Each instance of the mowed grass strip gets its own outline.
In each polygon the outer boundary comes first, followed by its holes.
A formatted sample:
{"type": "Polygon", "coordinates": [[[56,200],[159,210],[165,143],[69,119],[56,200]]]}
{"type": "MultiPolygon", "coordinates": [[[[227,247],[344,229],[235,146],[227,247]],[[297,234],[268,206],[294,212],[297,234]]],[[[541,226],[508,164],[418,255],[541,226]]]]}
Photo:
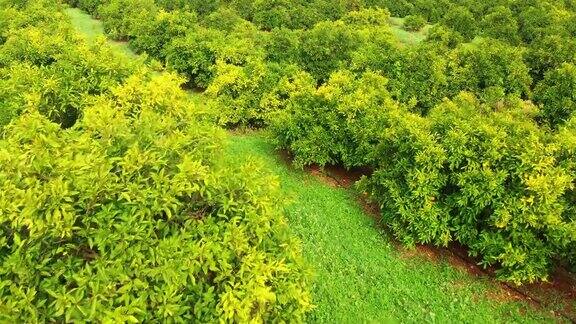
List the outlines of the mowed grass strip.
{"type": "MultiPolygon", "coordinates": [[[[81,10],[76,8],[68,8],[64,10],[69,17],[70,17],[71,21],[77,32],[84,36],[89,41],[94,42],[100,37],[105,37],[104,28],[102,22],[93,18],[88,14],[81,10]]],[[[120,52],[131,57],[136,57],[139,56],[130,49],[127,42],[122,42],[109,40],[108,43],[120,52]]]]}
{"type": "Polygon", "coordinates": [[[283,192],[291,202],[287,210],[290,228],[301,238],[305,257],[315,272],[314,301],[317,307],[310,317],[310,322],[339,323],[425,322],[450,323],[454,322],[475,323],[514,322],[546,322],[551,320],[549,312],[514,300],[497,284],[490,280],[477,278],[443,260],[434,261],[415,252],[410,252],[398,247],[390,237],[376,225],[372,217],[365,212],[351,190],[332,186],[304,171],[293,169],[275,150],[262,133],[232,134],[228,154],[231,162],[257,158],[279,178],[283,192]]]}

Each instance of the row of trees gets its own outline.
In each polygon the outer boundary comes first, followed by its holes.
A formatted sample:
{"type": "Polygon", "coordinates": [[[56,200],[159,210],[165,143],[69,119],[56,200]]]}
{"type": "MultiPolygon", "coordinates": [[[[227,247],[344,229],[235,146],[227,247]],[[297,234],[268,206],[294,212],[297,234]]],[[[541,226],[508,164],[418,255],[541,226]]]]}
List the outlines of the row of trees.
{"type": "MultiPolygon", "coordinates": [[[[576,59],[576,38],[559,25],[553,28],[549,26],[530,44],[519,43],[513,44],[503,39],[496,39],[487,34],[470,42],[465,41],[469,38],[459,27],[448,24],[439,24],[432,28],[426,41],[416,46],[405,46],[393,37],[389,25],[389,13],[383,9],[367,9],[346,12],[338,21],[325,21],[307,29],[276,28],[269,32],[260,30],[254,23],[245,19],[230,5],[222,5],[208,12],[190,9],[186,6],[168,6],[149,0],[112,0],[103,2],[92,12],[103,19],[107,30],[112,37],[129,40],[137,51],[145,52],[187,77],[191,87],[208,88],[217,76],[244,87],[259,88],[249,106],[243,105],[244,99],[237,103],[245,113],[235,113],[236,117],[223,116],[222,122],[230,125],[245,124],[263,125],[265,117],[256,111],[268,111],[266,107],[257,107],[253,104],[272,87],[267,82],[276,83],[285,71],[303,70],[311,74],[321,83],[332,73],[345,66],[356,72],[377,71],[389,78],[394,97],[405,104],[414,105],[414,110],[424,114],[445,97],[451,97],[462,91],[469,91],[486,96],[501,94],[515,94],[524,99],[532,99],[543,105],[540,96],[533,96],[534,88],[547,88],[551,77],[546,78],[547,73],[561,68],[563,63],[574,63],[576,59]],[[269,74],[274,70],[275,76],[263,78],[253,75],[255,65],[265,66],[269,74]],[[226,76],[236,70],[236,76],[226,76]],[[259,85],[246,85],[255,82],[259,85]]],[[[545,116],[544,112],[541,121],[553,127],[564,117],[545,116]]],[[[501,28],[505,21],[498,20],[489,25],[501,28]]],[[[227,98],[224,106],[229,107],[234,98],[227,98]]],[[[570,93],[563,92],[558,97],[571,97],[570,93]]],[[[216,90],[210,93],[223,93],[216,90]]]]}
{"type": "MultiPolygon", "coordinates": [[[[375,172],[361,183],[361,187],[382,205],[384,218],[399,238],[408,243],[431,243],[443,245],[456,241],[467,246],[486,263],[501,266],[501,277],[517,282],[545,279],[554,262],[575,265],[572,253],[576,236],[572,215],[574,175],[570,126],[573,122],[576,95],[575,52],[576,45],[571,22],[576,16],[573,4],[566,2],[491,1],[487,2],[410,1],[405,12],[397,8],[402,2],[347,2],[347,10],[337,17],[324,20],[310,26],[267,28],[254,21],[257,14],[244,15],[235,2],[221,2],[209,12],[185,5],[173,6],[149,0],[103,0],[93,13],[101,17],[112,36],[129,40],[134,48],[148,53],[189,78],[190,85],[205,88],[218,106],[219,122],[226,125],[270,126],[280,146],[292,150],[299,164],[340,164],[370,168],[375,172]],[[389,29],[390,13],[419,15],[434,23],[424,41],[413,46],[401,43],[389,29]]],[[[281,4],[270,2],[271,7],[280,10],[281,4]]]]}
{"type": "Polygon", "coordinates": [[[277,181],[252,161],[232,165],[222,155],[225,133],[209,121],[209,113],[190,103],[188,95],[181,88],[184,79],[174,74],[152,72],[145,62],[132,60],[111,50],[103,40],[90,46],[75,33],[59,2],[50,0],[18,1],[0,1],[0,240],[0,322],[68,322],[83,321],[106,322],[252,322],[300,322],[311,308],[306,267],[301,259],[299,243],[286,228],[277,181]]]}

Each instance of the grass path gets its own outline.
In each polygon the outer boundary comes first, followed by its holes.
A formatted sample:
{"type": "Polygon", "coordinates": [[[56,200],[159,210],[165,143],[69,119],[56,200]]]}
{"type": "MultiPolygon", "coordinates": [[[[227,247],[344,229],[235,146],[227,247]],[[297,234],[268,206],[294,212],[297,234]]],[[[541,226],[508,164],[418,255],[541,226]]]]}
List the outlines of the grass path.
{"type": "MultiPolygon", "coordinates": [[[[73,25],[77,31],[86,37],[88,41],[94,42],[100,37],[105,37],[104,28],[102,24],[99,20],[93,19],[88,15],[81,10],[76,8],[67,8],[65,11],[70,18],[73,25]]],[[[107,42],[114,48],[130,57],[137,57],[137,54],[132,51],[125,42],[109,41],[107,42]]]]}
{"type": "MultiPolygon", "coordinates": [[[[507,298],[497,285],[486,279],[479,279],[453,267],[445,260],[431,261],[414,253],[408,253],[396,247],[388,236],[377,229],[371,217],[365,213],[349,190],[332,187],[306,172],[293,169],[283,161],[262,133],[231,134],[227,154],[232,164],[251,159],[258,159],[272,173],[278,177],[284,194],[292,202],[286,211],[291,230],[303,241],[303,253],[315,273],[313,292],[316,308],[310,315],[309,322],[335,323],[431,322],[440,323],[544,322],[551,320],[545,310],[538,310],[507,298]]],[[[91,40],[101,35],[103,31],[99,22],[76,10],[71,9],[67,11],[78,31],[91,40]]],[[[116,44],[120,51],[130,50],[123,44],[116,44]]]]}

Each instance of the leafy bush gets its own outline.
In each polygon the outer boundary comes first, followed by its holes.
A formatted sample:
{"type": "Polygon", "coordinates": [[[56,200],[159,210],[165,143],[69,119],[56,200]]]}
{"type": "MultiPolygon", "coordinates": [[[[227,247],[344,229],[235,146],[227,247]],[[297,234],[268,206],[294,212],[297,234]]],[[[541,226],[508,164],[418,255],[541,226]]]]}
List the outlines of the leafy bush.
{"type": "Polygon", "coordinates": [[[566,170],[559,166],[554,156],[554,145],[550,146],[546,134],[532,121],[536,111],[530,104],[513,99],[500,102],[496,107],[484,106],[471,98],[461,97],[454,102],[439,106],[430,114],[434,122],[434,129],[448,154],[449,182],[442,192],[445,196],[445,201],[451,210],[451,226],[455,233],[455,239],[470,247],[472,253],[481,255],[484,264],[498,264],[503,268],[497,272],[503,277],[514,282],[531,281],[546,278],[553,261],[560,253],[558,242],[564,240],[572,240],[570,234],[563,229],[571,223],[570,219],[562,216],[566,204],[563,195],[572,185],[572,180],[566,170]]]}
{"type": "Polygon", "coordinates": [[[531,90],[532,79],[529,73],[529,69],[524,62],[522,49],[508,45],[502,42],[490,39],[476,39],[475,41],[459,45],[452,53],[450,57],[450,73],[452,93],[456,94],[459,91],[464,90],[479,93],[490,87],[500,87],[504,89],[506,94],[516,94],[520,96],[529,97],[531,90]]]}
{"type": "Polygon", "coordinates": [[[390,13],[387,9],[379,8],[368,8],[366,9],[351,11],[344,15],[341,20],[348,25],[361,26],[389,26],[390,13]]]}
{"type": "Polygon", "coordinates": [[[413,110],[421,114],[426,114],[428,110],[435,105],[445,97],[450,95],[449,88],[448,61],[443,51],[439,51],[434,45],[427,44],[423,44],[400,53],[400,57],[397,64],[392,65],[393,69],[390,73],[385,73],[391,76],[391,90],[396,98],[401,102],[413,106],[413,110]]]}
{"type": "Polygon", "coordinates": [[[297,21],[293,21],[299,16],[295,14],[297,11],[304,12],[302,1],[278,0],[256,0],[253,5],[253,22],[262,29],[267,30],[271,30],[274,28],[280,28],[284,27],[289,28],[294,28],[303,27],[297,21]]]}
{"type": "Polygon", "coordinates": [[[546,72],[560,67],[564,63],[576,63],[576,39],[572,37],[563,37],[559,35],[548,35],[534,40],[527,49],[526,56],[526,63],[530,66],[532,75],[535,80],[539,81],[543,79],[546,72]]]}
{"type": "Polygon", "coordinates": [[[350,59],[351,52],[357,48],[358,42],[352,30],[342,22],[323,22],[316,25],[310,30],[305,32],[302,38],[302,42],[300,48],[300,62],[301,66],[318,80],[322,81],[327,79],[329,75],[350,59]]]}
{"type": "Polygon", "coordinates": [[[57,30],[62,24],[62,13],[57,10],[58,5],[52,1],[48,0],[38,0],[21,6],[17,6],[11,2],[7,3],[7,5],[3,5],[0,2],[0,45],[2,45],[10,35],[13,32],[18,32],[22,29],[33,26],[40,27],[52,27],[46,30],[57,30]]]}
{"type": "Polygon", "coordinates": [[[356,50],[351,53],[350,65],[353,70],[358,72],[371,71],[377,71],[392,78],[395,74],[405,52],[401,49],[403,48],[392,34],[388,26],[371,26],[360,31],[361,26],[355,26],[352,28],[358,28],[358,36],[362,41],[356,50]]]}
{"type": "Polygon", "coordinates": [[[203,25],[209,28],[230,32],[234,30],[238,25],[243,24],[251,24],[245,20],[236,13],[233,9],[227,8],[220,8],[206,17],[203,22],[203,25]]]}
{"type": "Polygon", "coordinates": [[[223,41],[223,36],[221,32],[210,29],[198,28],[193,32],[186,34],[186,36],[174,38],[165,49],[166,64],[168,68],[173,69],[184,75],[195,86],[203,88],[207,87],[213,78],[214,71],[213,71],[217,56],[218,43],[223,41]]]}
{"type": "Polygon", "coordinates": [[[161,10],[155,15],[153,19],[140,21],[136,23],[130,44],[134,49],[140,52],[144,52],[155,58],[161,59],[165,58],[166,47],[170,44],[173,39],[185,36],[196,24],[197,20],[195,15],[189,12],[184,12],[176,11],[166,12],[161,10]]]}
{"type": "MultiPolygon", "coordinates": [[[[55,11],[54,17],[60,17],[61,21],[39,15],[34,19],[16,14],[11,22],[11,28],[6,41],[0,48],[0,128],[8,124],[11,119],[18,115],[27,107],[33,106],[52,121],[67,127],[72,126],[81,113],[84,100],[87,96],[100,94],[120,82],[134,71],[140,63],[127,60],[113,51],[101,42],[88,47],[72,30],[59,11],[55,11]]],[[[38,9],[34,5],[16,13],[29,12],[33,17],[38,9]]]]}
{"type": "Polygon", "coordinates": [[[460,44],[465,42],[464,37],[459,33],[451,29],[441,25],[434,25],[428,30],[426,39],[425,40],[426,43],[432,44],[450,49],[454,49],[456,47],[460,44]]]}
{"type": "Polygon", "coordinates": [[[545,122],[554,127],[564,123],[572,117],[576,111],[576,65],[565,63],[558,68],[548,72],[543,80],[536,87],[534,97],[535,102],[541,105],[541,115],[545,122]]]}
{"type": "Polygon", "coordinates": [[[570,176],[554,159],[554,148],[549,148],[543,132],[531,120],[531,115],[526,115],[526,104],[514,100],[502,103],[507,107],[495,112],[469,95],[461,95],[452,101],[447,101],[432,110],[428,119],[406,116],[391,122],[391,129],[386,131],[374,153],[379,165],[373,175],[364,181],[363,188],[384,206],[383,217],[398,237],[408,243],[422,242],[443,245],[455,240],[469,247],[472,254],[481,255],[483,264],[499,264],[501,268],[498,272],[501,277],[515,282],[530,281],[546,278],[554,258],[562,254],[561,241],[573,242],[572,235],[564,229],[571,223],[570,218],[562,217],[566,203],[562,195],[572,186],[570,176]]]}
{"type": "Polygon", "coordinates": [[[44,27],[31,26],[11,32],[5,42],[0,48],[0,66],[6,66],[14,62],[28,62],[33,65],[49,65],[57,61],[59,55],[68,50],[69,43],[81,40],[75,38],[69,33],[63,32],[62,28],[55,29],[55,32],[50,32],[44,27]]]}
{"type": "MultiPolygon", "coordinates": [[[[39,63],[37,59],[33,57],[32,62],[27,61],[28,57],[19,55],[17,60],[4,68],[0,68],[0,108],[4,117],[0,124],[0,128],[8,123],[10,119],[22,112],[28,106],[33,106],[52,121],[66,127],[72,126],[81,113],[87,96],[96,95],[108,91],[109,87],[116,85],[131,74],[141,63],[137,61],[129,62],[123,57],[118,55],[103,43],[87,46],[80,43],[73,46],[65,45],[50,57],[54,60],[51,64],[36,66],[30,63],[39,63]]],[[[43,42],[44,46],[51,48],[51,43],[43,42]]],[[[40,50],[33,55],[38,55],[44,50],[40,50]]]]}
{"type": "Polygon", "coordinates": [[[267,124],[270,118],[269,114],[278,108],[268,101],[269,95],[284,76],[293,74],[297,70],[296,66],[271,63],[265,63],[260,60],[253,60],[242,66],[226,63],[219,60],[216,65],[216,75],[213,81],[207,89],[205,93],[219,104],[218,122],[222,125],[229,127],[240,126],[261,127],[267,124]]]}
{"type": "Polygon", "coordinates": [[[286,62],[295,63],[299,62],[299,58],[302,33],[301,31],[296,31],[285,28],[278,29],[271,30],[269,41],[266,45],[266,58],[271,61],[276,62],[286,62]]]}
{"type": "Polygon", "coordinates": [[[112,38],[118,40],[129,40],[139,30],[141,23],[155,20],[157,8],[153,0],[111,0],[101,5],[98,10],[99,15],[103,22],[104,31],[112,38]]]}
{"type": "Polygon", "coordinates": [[[288,149],[295,154],[295,163],[300,166],[316,163],[323,166],[342,163],[349,167],[366,165],[366,159],[372,149],[373,137],[379,132],[381,123],[388,110],[398,109],[387,90],[387,80],[378,74],[367,72],[358,77],[349,71],[339,71],[331,75],[327,83],[317,89],[313,78],[305,73],[297,73],[293,76],[283,80],[276,91],[279,98],[284,98],[280,109],[276,110],[270,126],[280,147],[288,149]]]}
{"type": "Polygon", "coordinates": [[[471,40],[476,35],[477,31],[477,23],[473,14],[469,10],[464,7],[459,6],[455,6],[450,8],[444,17],[442,18],[441,23],[446,26],[454,30],[459,33],[467,40],[471,40]]]}
{"type": "Polygon", "coordinates": [[[567,248],[575,243],[570,230],[572,222],[565,210],[569,206],[566,194],[572,190],[572,176],[557,157],[556,145],[549,146],[549,137],[533,121],[538,109],[528,103],[497,90],[488,103],[483,103],[470,94],[464,93],[435,107],[424,117],[411,113],[394,102],[386,89],[386,80],[369,72],[356,80],[350,72],[341,71],[332,75],[326,84],[316,89],[314,79],[303,73],[281,83],[284,91],[279,93],[284,100],[273,121],[271,128],[280,146],[294,152],[296,165],[342,163],[348,167],[368,167],[375,171],[359,184],[361,190],[367,193],[382,206],[383,219],[397,237],[407,244],[428,243],[444,246],[455,240],[469,247],[472,255],[479,255],[484,265],[499,265],[499,277],[518,283],[546,278],[555,259],[568,255],[567,248]]]}
{"type": "Polygon", "coordinates": [[[417,15],[410,15],[405,17],[403,25],[404,29],[408,30],[409,31],[418,31],[422,29],[426,24],[426,20],[421,16],[417,15]]]}
{"type": "Polygon", "coordinates": [[[25,114],[9,126],[4,139],[0,141],[0,227],[2,246],[0,257],[0,318],[6,321],[162,321],[299,321],[310,307],[306,286],[307,276],[302,270],[298,244],[288,233],[278,206],[277,183],[251,163],[232,169],[218,161],[222,134],[213,127],[199,123],[196,116],[199,112],[187,104],[186,94],[180,90],[180,80],[171,75],[160,75],[149,80],[143,76],[132,76],[124,85],[114,88],[111,96],[99,97],[73,129],[63,130],[33,110],[25,114]]]}
{"type": "Polygon", "coordinates": [[[486,37],[489,37],[505,41],[511,44],[516,45],[520,43],[520,38],[518,30],[518,25],[513,13],[509,8],[502,6],[496,7],[488,14],[483,18],[480,24],[482,30],[482,34],[486,37]]]}

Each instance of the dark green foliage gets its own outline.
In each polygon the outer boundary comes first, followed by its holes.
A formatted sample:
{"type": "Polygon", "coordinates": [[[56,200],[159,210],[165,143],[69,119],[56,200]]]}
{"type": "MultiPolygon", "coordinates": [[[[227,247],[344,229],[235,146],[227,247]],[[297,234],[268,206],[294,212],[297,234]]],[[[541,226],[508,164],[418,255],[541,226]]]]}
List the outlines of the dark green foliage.
{"type": "Polygon", "coordinates": [[[536,87],[534,97],[535,102],[542,106],[541,111],[543,120],[550,125],[554,127],[564,123],[572,117],[576,111],[576,65],[565,63],[558,68],[547,72],[544,79],[536,87]]]}
{"type": "Polygon", "coordinates": [[[296,28],[310,25],[312,21],[302,21],[306,16],[306,11],[301,1],[277,0],[256,0],[253,5],[253,22],[262,29],[266,30],[270,30],[274,28],[280,28],[284,27],[289,28],[296,28]]]}
{"type": "Polygon", "coordinates": [[[186,76],[193,86],[204,88],[209,85],[213,77],[214,71],[213,71],[216,60],[216,52],[217,44],[222,41],[223,37],[222,33],[210,29],[198,28],[193,33],[189,33],[185,36],[172,39],[170,43],[165,49],[166,64],[168,68],[176,70],[186,76]]]}
{"type": "Polygon", "coordinates": [[[503,6],[499,6],[492,9],[489,14],[485,15],[480,24],[481,26],[483,36],[489,37],[505,41],[511,44],[518,44],[520,41],[520,37],[518,31],[518,25],[514,17],[513,12],[508,8],[503,6]]]}
{"type": "Polygon", "coordinates": [[[326,22],[320,23],[310,30],[305,32],[302,37],[302,42],[300,48],[300,63],[306,71],[313,75],[318,81],[326,80],[330,74],[343,65],[350,59],[351,52],[358,47],[358,40],[355,34],[344,23],[340,22],[326,22]]]}
{"type": "Polygon", "coordinates": [[[476,35],[477,29],[477,23],[472,13],[464,7],[460,6],[454,6],[448,11],[441,21],[442,24],[454,30],[462,35],[466,40],[470,40],[476,35]]]}
{"type": "Polygon", "coordinates": [[[182,37],[196,24],[197,20],[195,15],[189,12],[172,11],[170,12],[160,11],[152,19],[146,20],[141,20],[135,25],[134,30],[131,34],[133,38],[129,44],[138,51],[147,53],[153,57],[160,59],[165,59],[165,48],[176,38],[182,37]]]}
{"type": "Polygon", "coordinates": [[[523,9],[519,15],[519,20],[520,34],[525,42],[529,43],[542,36],[546,33],[546,29],[550,26],[552,22],[552,18],[550,13],[547,9],[542,6],[537,7],[530,7],[523,9]]]}
{"type": "Polygon", "coordinates": [[[278,28],[271,31],[269,41],[266,45],[266,56],[268,60],[275,62],[287,62],[296,63],[299,61],[300,47],[301,45],[302,31],[292,30],[285,28],[278,28]]]}
{"type": "Polygon", "coordinates": [[[530,96],[532,80],[529,73],[529,69],[524,62],[521,48],[511,46],[499,41],[488,39],[477,39],[473,42],[461,44],[453,51],[450,60],[450,69],[451,79],[450,86],[453,87],[452,94],[464,90],[480,93],[491,87],[499,87],[503,88],[506,94],[515,94],[526,97],[530,96]]]}
{"type": "Polygon", "coordinates": [[[527,48],[526,58],[527,64],[530,66],[532,75],[535,80],[541,80],[546,72],[558,68],[563,63],[576,62],[576,38],[568,38],[557,35],[549,35],[538,38],[527,48]]]}
{"type": "Polygon", "coordinates": [[[403,25],[404,28],[409,31],[418,31],[422,29],[426,24],[426,20],[422,16],[416,15],[411,15],[406,17],[405,17],[403,25]]]}

